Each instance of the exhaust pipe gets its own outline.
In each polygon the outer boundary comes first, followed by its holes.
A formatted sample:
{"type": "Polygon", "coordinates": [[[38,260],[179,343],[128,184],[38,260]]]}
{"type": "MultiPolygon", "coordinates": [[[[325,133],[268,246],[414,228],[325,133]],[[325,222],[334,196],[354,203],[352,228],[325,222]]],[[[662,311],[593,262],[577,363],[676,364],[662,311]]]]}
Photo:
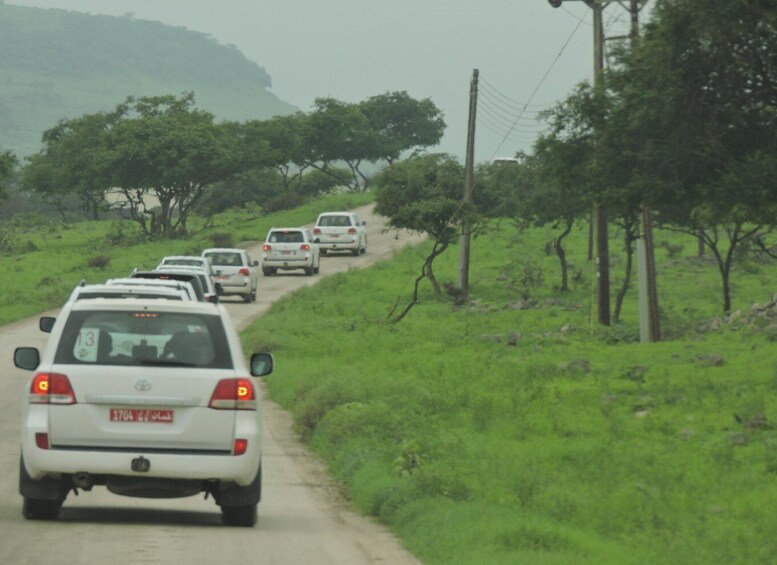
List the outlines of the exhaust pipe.
{"type": "Polygon", "coordinates": [[[88,473],[81,472],[83,473],[77,473],[73,475],[72,480],[75,486],[85,491],[90,491],[94,484],[94,480],[92,476],[88,473]]]}

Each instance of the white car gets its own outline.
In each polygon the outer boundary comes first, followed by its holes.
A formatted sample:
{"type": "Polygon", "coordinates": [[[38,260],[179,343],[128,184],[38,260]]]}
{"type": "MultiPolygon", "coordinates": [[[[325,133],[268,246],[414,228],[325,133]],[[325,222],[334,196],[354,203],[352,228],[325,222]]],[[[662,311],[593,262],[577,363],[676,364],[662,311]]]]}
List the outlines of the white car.
{"type": "Polygon", "coordinates": [[[235,295],[242,297],[245,302],[252,302],[256,300],[256,294],[258,283],[258,261],[252,260],[246,250],[237,248],[210,248],[202,251],[202,257],[208,260],[214,272],[214,280],[221,285],[223,291],[222,296],[235,295]]]}
{"type": "Polygon", "coordinates": [[[116,285],[122,287],[159,288],[185,293],[186,297],[184,300],[199,301],[196,291],[190,282],[177,280],[165,280],[154,278],[128,278],[122,278],[108,279],[104,285],[116,285]]]}
{"type": "Polygon", "coordinates": [[[174,498],[206,493],[221,507],[223,521],[228,525],[254,526],[261,492],[261,394],[251,377],[269,374],[273,368],[272,355],[261,353],[252,355],[250,370],[245,361],[240,339],[224,307],[200,302],[107,299],[74,301],[65,305],[57,319],[41,318],[40,328],[52,334],[42,354],[35,347],[16,348],[14,360],[16,367],[35,371],[29,380],[23,408],[19,489],[23,499],[23,515],[29,519],[55,519],[68,494],[104,486],[114,494],[147,498],[174,498]]]}
{"type": "Polygon", "coordinates": [[[212,272],[209,267],[207,270],[201,267],[195,266],[178,266],[174,265],[160,264],[154,271],[159,273],[192,274],[197,276],[201,284],[206,301],[211,302],[218,302],[218,298],[222,292],[221,285],[213,281],[212,272]]]}
{"type": "Polygon", "coordinates": [[[356,214],[348,212],[324,212],[319,215],[313,229],[313,234],[318,240],[318,244],[321,250],[321,254],[325,255],[330,251],[349,251],[355,256],[366,253],[367,247],[367,240],[366,221],[361,221],[356,214]]]}
{"type": "Polygon", "coordinates": [[[306,275],[313,275],[319,273],[320,263],[320,251],[316,241],[310,229],[302,227],[295,228],[272,228],[268,233],[263,246],[262,269],[264,276],[276,275],[278,270],[290,270],[303,269],[306,275]]]}
{"type": "Polygon", "coordinates": [[[210,261],[206,257],[200,256],[167,256],[162,258],[157,268],[164,266],[167,267],[178,267],[182,266],[187,267],[200,267],[212,276],[214,275],[210,261]]]}
{"type": "Polygon", "coordinates": [[[87,284],[83,280],[73,291],[68,300],[70,302],[78,300],[91,299],[117,298],[144,299],[192,300],[191,296],[184,288],[165,287],[157,285],[109,284],[87,284]]]}

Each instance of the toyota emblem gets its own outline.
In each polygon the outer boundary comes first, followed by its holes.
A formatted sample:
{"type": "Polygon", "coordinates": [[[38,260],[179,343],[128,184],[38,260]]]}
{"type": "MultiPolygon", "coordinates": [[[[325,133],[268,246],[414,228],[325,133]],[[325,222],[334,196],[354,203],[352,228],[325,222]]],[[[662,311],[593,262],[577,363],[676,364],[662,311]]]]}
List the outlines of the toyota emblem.
{"type": "Polygon", "coordinates": [[[140,392],[144,392],[150,390],[152,386],[151,382],[145,379],[141,379],[135,382],[134,388],[140,392]]]}

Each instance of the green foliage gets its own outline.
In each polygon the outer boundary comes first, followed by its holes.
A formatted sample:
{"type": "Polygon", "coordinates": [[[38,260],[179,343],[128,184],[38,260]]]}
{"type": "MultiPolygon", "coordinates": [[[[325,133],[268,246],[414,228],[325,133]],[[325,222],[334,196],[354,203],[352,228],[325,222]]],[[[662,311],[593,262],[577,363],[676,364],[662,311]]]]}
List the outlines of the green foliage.
{"type": "MultiPolygon", "coordinates": [[[[430,289],[422,290],[418,309],[399,326],[386,323],[384,317],[415,275],[417,263],[432,243],[401,252],[393,262],[328,278],[275,306],[244,335],[248,351],[268,346],[278,361],[277,372],[267,380],[271,395],[294,413],[304,436],[343,482],[357,507],[389,524],[417,556],[427,563],[739,563],[768,562],[777,549],[769,533],[777,524],[769,509],[777,502],[775,369],[772,338],[749,321],[699,333],[695,327],[715,314],[715,263],[670,258],[665,248],[658,249],[659,286],[665,326],[676,333],[672,342],[635,344],[638,324],[635,297],[624,302],[623,322],[605,331],[591,331],[585,229],[570,233],[569,254],[584,279],[563,296],[548,284],[522,286],[521,281],[558,267],[554,258],[542,252],[551,228],[523,230],[502,224],[473,240],[470,302],[459,308],[434,300],[430,289]],[[522,287],[533,293],[530,300],[519,299],[522,287]]],[[[744,310],[771,297],[777,264],[766,263],[761,274],[742,274],[737,294],[744,310]]],[[[437,275],[443,280],[456,280],[456,257],[441,256],[437,275]]],[[[692,238],[661,233],[671,245],[692,246],[692,238]]]]}

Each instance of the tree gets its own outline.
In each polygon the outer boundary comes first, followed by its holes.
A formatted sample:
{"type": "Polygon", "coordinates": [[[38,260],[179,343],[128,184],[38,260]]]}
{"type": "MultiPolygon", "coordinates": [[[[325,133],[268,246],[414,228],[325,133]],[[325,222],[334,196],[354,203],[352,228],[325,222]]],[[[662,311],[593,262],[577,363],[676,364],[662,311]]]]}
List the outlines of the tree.
{"type": "Polygon", "coordinates": [[[186,234],[189,211],[203,195],[208,185],[229,176],[238,166],[240,159],[233,128],[230,124],[214,125],[214,115],[194,108],[194,95],[188,92],[179,98],[172,96],[145,97],[137,99],[130,97],[117,110],[121,116],[108,134],[108,144],[112,158],[110,163],[114,185],[129,204],[132,217],[151,237],[169,237],[186,234]]]}
{"type": "Polygon", "coordinates": [[[690,0],[657,3],[654,17],[637,49],[623,59],[623,69],[613,75],[613,87],[632,112],[630,116],[631,131],[640,135],[641,148],[635,155],[638,182],[642,184],[645,198],[658,212],[661,224],[702,238],[715,257],[722,279],[723,310],[731,310],[730,271],[736,248],[774,227],[777,216],[777,186],[770,175],[777,152],[777,111],[777,11],[772,0],[735,0],[713,3],[700,10],[697,2],[690,0]],[[729,248],[722,247],[724,237],[729,248]]]}
{"type": "Polygon", "coordinates": [[[371,97],[360,103],[359,107],[377,136],[377,153],[391,165],[405,152],[411,151],[411,158],[422,150],[438,144],[445,130],[445,124],[442,113],[430,99],[416,100],[410,97],[406,91],[391,92],[371,97]]]}
{"type": "Polygon", "coordinates": [[[363,161],[375,161],[381,158],[377,135],[368,120],[358,105],[341,102],[332,98],[317,98],[314,103],[314,110],[307,116],[308,136],[306,140],[310,153],[308,164],[326,174],[330,172],[335,163],[339,161],[344,161],[352,172],[352,190],[366,190],[369,184],[369,179],[360,167],[363,161]]]}
{"type": "Polygon", "coordinates": [[[243,148],[245,168],[258,167],[274,167],[282,177],[284,190],[289,191],[295,182],[300,185],[305,169],[309,166],[310,150],[306,142],[309,136],[306,116],[302,112],[290,115],[278,116],[263,121],[255,120],[246,122],[242,127],[241,144],[243,148]]]}
{"type": "Polygon", "coordinates": [[[54,127],[42,133],[43,147],[40,152],[30,157],[22,175],[22,188],[40,194],[44,201],[54,204],[64,217],[64,202],[73,195],[79,200],[85,213],[98,220],[100,212],[109,206],[106,197],[111,188],[110,168],[105,165],[109,159],[106,135],[119,117],[117,112],[86,115],[79,118],[61,121],[54,127]]]}
{"type": "Polygon", "coordinates": [[[418,301],[419,285],[424,278],[429,280],[437,297],[441,294],[440,286],[434,274],[433,261],[461,236],[461,225],[464,220],[474,221],[473,212],[462,203],[462,188],[464,184],[464,168],[454,158],[445,154],[429,154],[408,159],[386,169],[375,177],[376,197],[375,212],[388,217],[390,227],[408,229],[428,234],[434,241],[432,249],[423,264],[420,275],[416,278],[412,299],[392,321],[399,322],[418,301]]]}
{"type": "Polygon", "coordinates": [[[0,153],[0,199],[6,198],[6,184],[15,176],[18,159],[12,151],[8,150],[0,153]]]}

